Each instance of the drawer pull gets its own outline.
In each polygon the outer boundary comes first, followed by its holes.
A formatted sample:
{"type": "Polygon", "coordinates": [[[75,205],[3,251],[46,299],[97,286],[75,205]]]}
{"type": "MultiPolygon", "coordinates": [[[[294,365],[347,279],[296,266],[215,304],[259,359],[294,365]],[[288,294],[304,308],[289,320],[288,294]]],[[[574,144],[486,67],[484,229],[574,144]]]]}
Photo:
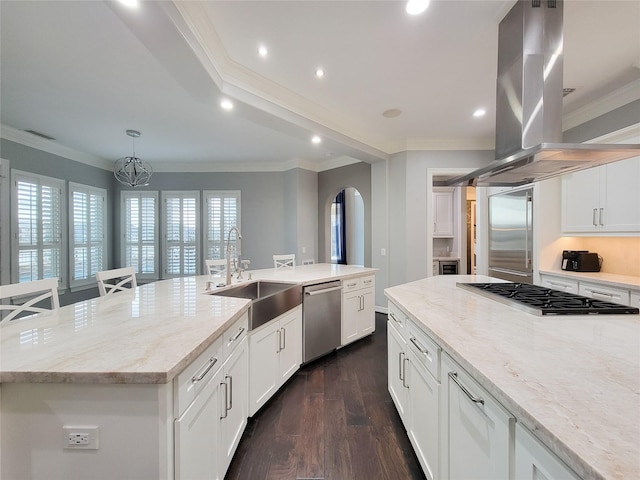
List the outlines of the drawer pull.
{"type": "Polygon", "coordinates": [[[453,371],[449,371],[448,375],[460,388],[468,397],[472,402],[477,403],[484,405],[484,401],[481,397],[477,397],[472,394],[459,380],[457,376],[457,372],[453,371]]]}
{"type": "Polygon", "coordinates": [[[232,337],[231,337],[229,341],[230,343],[235,341],[244,333],[245,329],[244,327],[240,327],[239,331],[232,337]]]}
{"type": "Polygon", "coordinates": [[[208,364],[204,369],[200,375],[194,375],[192,378],[192,383],[196,383],[202,380],[213,367],[217,362],[217,357],[211,357],[208,364]]]}
{"type": "Polygon", "coordinates": [[[389,315],[396,323],[401,324],[401,323],[395,316],[391,311],[389,314],[389,315]]]}
{"type": "Polygon", "coordinates": [[[416,338],[415,337],[411,337],[410,340],[419,351],[423,354],[427,356],[429,355],[429,354],[428,350],[418,343],[416,338]]]}

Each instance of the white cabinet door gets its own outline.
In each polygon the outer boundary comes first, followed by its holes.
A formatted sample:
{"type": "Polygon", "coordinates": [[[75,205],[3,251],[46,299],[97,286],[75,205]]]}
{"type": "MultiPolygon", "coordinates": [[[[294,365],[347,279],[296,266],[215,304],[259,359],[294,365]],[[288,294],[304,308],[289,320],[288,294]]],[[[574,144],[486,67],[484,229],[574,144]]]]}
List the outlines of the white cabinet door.
{"type": "Polygon", "coordinates": [[[598,228],[598,219],[600,204],[599,194],[600,188],[600,178],[603,173],[600,166],[589,169],[564,175],[562,178],[562,232],[595,232],[598,228]]]}
{"type": "Polygon", "coordinates": [[[630,291],[630,301],[629,305],[633,307],[640,308],[640,291],[630,291]]]}
{"type": "Polygon", "coordinates": [[[355,341],[358,337],[358,313],[361,303],[359,290],[353,292],[345,293],[342,297],[342,334],[341,341],[343,346],[355,341]]]}
{"type": "Polygon", "coordinates": [[[454,192],[453,189],[439,190],[434,189],[433,196],[433,216],[434,228],[433,237],[442,237],[449,238],[454,236],[453,199],[454,192]]]}
{"type": "Polygon", "coordinates": [[[250,354],[249,379],[249,409],[250,415],[255,414],[273,394],[279,388],[280,384],[279,336],[278,334],[279,326],[278,322],[272,322],[251,332],[249,336],[250,354]]]}
{"type": "Polygon", "coordinates": [[[391,319],[387,325],[388,353],[388,386],[389,392],[402,420],[406,427],[408,422],[407,413],[409,389],[406,380],[406,365],[408,362],[406,342],[393,325],[391,319]]]}
{"type": "Polygon", "coordinates": [[[361,300],[361,308],[358,315],[358,329],[359,337],[363,337],[374,332],[375,328],[375,309],[374,288],[368,288],[360,292],[361,300]]]}
{"type": "Polygon", "coordinates": [[[539,442],[523,427],[517,422],[515,436],[515,478],[519,480],[578,480],[579,477],[539,442]]]}
{"type": "Polygon", "coordinates": [[[599,220],[602,230],[609,232],[640,232],[640,156],[632,159],[617,162],[605,165],[605,175],[600,194],[601,212],[599,220]]]}
{"type": "Polygon", "coordinates": [[[221,380],[222,409],[220,415],[220,460],[221,472],[226,472],[247,423],[248,413],[248,355],[247,340],[245,336],[227,360],[223,368],[224,374],[221,380]]]}
{"type": "Polygon", "coordinates": [[[477,480],[484,479],[488,480],[509,478],[510,466],[510,454],[513,450],[513,440],[512,435],[514,418],[461,368],[450,357],[444,356],[443,387],[448,390],[447,423],[448,427],[447,478],[464,480],[472,478],[477,480]]]}
{"type": "Polygon", "coordinates": [[[300,306],[295,309],[285,314],[279,321],[279,380],[280,386],[298,370],[302,361],[302,310],[300,306]]]}
{"type": "Polygon", "coordinates": [[[410,353],[408,380],[409,390],[409,413],[408,432],[410,440],[424,472],[428,479],[433,480],[440,478],[438,469],[439,455],[439,405],[440,385],[427,370],[426,368],[416,361],[410,353]]]}
{"type": "Polygon", "coordinates": [[[175,422],[174,427],[175,449],[175,480],[210,479],[217,479],[224,477],[224,470],[220,469],[219,458],[214,452],[218,452],[219,446],[219,421],[221,401],[219,384],[224,373],[220,367],[198,394],[195,399],[182,415],[175,422]]]}

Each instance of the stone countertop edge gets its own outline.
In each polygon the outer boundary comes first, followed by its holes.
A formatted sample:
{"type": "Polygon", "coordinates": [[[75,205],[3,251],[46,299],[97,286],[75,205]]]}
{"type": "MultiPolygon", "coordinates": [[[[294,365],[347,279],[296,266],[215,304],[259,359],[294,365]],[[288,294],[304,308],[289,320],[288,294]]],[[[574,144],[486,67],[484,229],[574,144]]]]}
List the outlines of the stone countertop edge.
{"type": "MultiPolygon", "coordinates": [[[[421,283],[419,281],[397,286],[385,290],[385,295],[397,305],[409,318],[435,341],[442,349],[446,353],[462,367],[512,414],[516,420],[524,426],[542,443],[553,452],[582,478],[601,480],[632,478],[625,475],[640,472],[640,462],[635,468],[637,469],[631,472],[624,470],[620,472],[617,465],[611,472],[604,474],[595,466],[572,448],[555,433],[552,425],[547,425],[524,407],[506,391],[498,386],[476,366],[461,354],[440,335],[429,327],[428,320],[420,320],[410,308],[404,307],[402,295],[397,293],[406,285],[421,283]]],[[[459,281],[478,281],[483,282],[495,280],[485,276],[458,276],[459,281]]],[[[492,302],[492,300],[475,294],[474,302],[492,302]]],[[[581,430],[580,425],[575,425],[575,435],[582,436],[590,434],[581,430]]],[[[492,308],[510,309],[510,307],[497,303],[492,308]]],[[[624,451],[623,455],[632,456],[634,452],[624,451]]],[[[518,310],[514,310],[514,315],[526,314],[518,310]]],[[[532,320],[539,319],[544,317],[531,316],[532,320]]],[[[518,379],[524,383],[528,379],[518,379]]],[[[473,295],[471,291],[466,294],[473,295]]],[[[601,451],[601,456],[606,453],[601,451]]]]}
{"type": "Polygon", "coordinates": [[[606,273],[607,272],[579,272],[551,269],[547,270],[541,270],[538,272],[542,275],[552,275],[561,278],[565,278],[579,281],[592,282],[596,282],[609,285],[615,287],[624,288],[634,290],[640,290],[640,276],[623,275],[606,273]]]}

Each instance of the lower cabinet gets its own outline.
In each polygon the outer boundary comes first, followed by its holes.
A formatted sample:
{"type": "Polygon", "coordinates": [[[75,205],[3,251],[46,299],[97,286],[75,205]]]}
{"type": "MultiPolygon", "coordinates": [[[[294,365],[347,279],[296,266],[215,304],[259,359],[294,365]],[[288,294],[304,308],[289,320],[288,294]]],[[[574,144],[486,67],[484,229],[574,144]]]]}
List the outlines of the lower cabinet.
{"type": "Polygon", "coordinates": [[[342,324],[341,343],[343,346],[348,344],[374,332],[375,328],[375,301],[374,286],[375,284],[373,275],[360,278],[351,279],[343,281],[342,312],[342,324]]]}
{"type": "Polygon", "coordinates": [[[515,433],[515,478],[519,480],[577,480],[580,478],[536,439],[535,439],[531,433],[519,424],[517,423],[515,433]]]}
{"type": "Polygon", "coordinates": [[[567,276],[541,273],[540,278],[541,286],[545,286],[550,288],[580,295],[604,301],[633,306],[638,306],[638,295],[640,292],[635,291],[630,288],[623,288],[596,281],[583,280],[582,278],[568,278],[572,274],[567,274],[567,276]]]}
{"type": "Polygon", "coordinates": [[[176,480],[189,480],[198,478],[223,479],[246,425],[248,414],[248,356],[246,332],[249,318],[245,315],[237,322],[198,359],[178,376],[175,384],[177,416],[174,422],[174,468],[176,480]]]}
{"type": "Polygon", "coordinates": [[[407,346],[405,339],[399,332],[397,328],[394,324],[394,318],[398,317],[399,313],[394,313],[394,317],[390,317],[387,326],[388,354],[388,389],[392,399],[401,418],[406,427],[408,420],[408,400],[409,390],[406,381],[406,375],[407,371],[406,364],[408,363],[407,346]]]}
{"type": "Polygon", "coordinates": [[[447,355],[443,355],[443,424],[448,426],[445,442],[447,451],[443,458],[443,478],[454,479],[503,479],[510,478],[510,470],[512,463],[514,418],[458,365],[447,355]]]}
{"type": "Polygon", "coordinates": [[[298,306],[286,313],[257,329],[252,331],[249,337],[250,358],[249,367],[249,415],[253,416],[271,397],[298,369],[302,361],[302,307],[298,306]]]}

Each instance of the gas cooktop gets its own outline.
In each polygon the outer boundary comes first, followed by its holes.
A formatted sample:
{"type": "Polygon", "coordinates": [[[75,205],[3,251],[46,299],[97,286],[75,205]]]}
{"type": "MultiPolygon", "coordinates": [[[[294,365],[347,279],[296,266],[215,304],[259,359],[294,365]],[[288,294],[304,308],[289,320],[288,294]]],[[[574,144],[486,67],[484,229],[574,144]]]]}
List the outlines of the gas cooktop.
{"type": "Polygon", "coordinates": [[[564,292],[540,286],[522,283],[457,283],[457,286],[466,289],[537,315],[573,315],[596,314],[636,314],[640,313],[638,308],[623,305],[574,294],[564,292]]]}

